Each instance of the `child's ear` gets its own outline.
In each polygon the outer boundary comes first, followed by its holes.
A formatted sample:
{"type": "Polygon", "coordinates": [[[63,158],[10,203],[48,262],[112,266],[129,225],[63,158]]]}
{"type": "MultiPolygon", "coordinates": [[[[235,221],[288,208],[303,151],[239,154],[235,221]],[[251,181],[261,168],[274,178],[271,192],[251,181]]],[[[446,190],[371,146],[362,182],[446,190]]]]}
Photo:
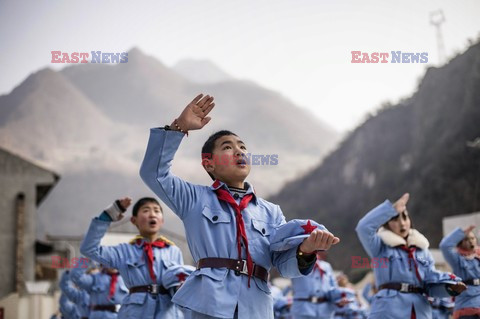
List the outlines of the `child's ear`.
{"type": "Polygon", "coordinates": [[[214,169],[214,161],[211,159],[204,158],[202,161],[202,165],[207,172],[212,173],[214,169]]]}
{"type": "Polygon", "coordinates": [[[134,216],[133,215],[130,219],[131,223],[135,225],[136,227],[136,217],[134,216]]]}

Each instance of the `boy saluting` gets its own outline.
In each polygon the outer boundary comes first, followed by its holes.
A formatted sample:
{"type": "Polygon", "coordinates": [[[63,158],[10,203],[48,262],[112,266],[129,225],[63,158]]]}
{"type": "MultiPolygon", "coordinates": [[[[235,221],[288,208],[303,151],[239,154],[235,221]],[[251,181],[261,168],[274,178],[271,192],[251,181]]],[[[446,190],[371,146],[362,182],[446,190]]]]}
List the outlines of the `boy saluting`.
{"type": "Polygon", "coordinates": [[[250,165],[245,159],[247,151],[245,143],[235,134],[229,131],[220,131],[209,137],[202,149],[202,165],[215,182],[210,186],[193,185],[175,176],[170,171],[171,163],[183,137],[190,131],[203,128],[211,119],[208,115],[214,107],[213,97],[200,94],[188,104],[179,117],[169,126],[151,129],[149,142],[140,172],[142,179],[183,221],[190,250],[198,268],[191,274],[172,299],[174,303],[189,309],[192,318],[273,318],[273,306],[267,282],[269,269],[274,265],[284,277],[297,277],[308,274],[313,268],[315,261],[315,251],[328,249],[340,241],[322,226],[312,221],[287,224],[279,207],[257,196],[251,184],[244,182],[250,171],[250,165]],[[276,250],[270,246],[276,241],[276,250]],[[218,158],[229,159],[218,162],[218,158]]]}
{"type": "MultiPolygon", "coordinates": [[[[130,293],[123,298],[121,307],[118,313],[118,319],[130,318],[167,319],[174,319],[181,318],[181,313],[171,301],[170,296],[173,292],[173,288],[167,289],[161,285],[163,275],[169,267],[183,264],[183,257],[180,249],[167,239],[157,235],[164,223],[162,207],[155,198],[145,197],[137,201],[133,207],[131,221],[139,231],[139,235],[128,243],[124,243],[114,246],[101,246],[100,243],[112,221],[118,221],[123,218],[125,212],[132,202],[130,198],[126,197],[116,201],[104,210],[99,217],[93,219],[82,243],[80,249],[81,253],[105,266],[117,269],[130,293]]],[[[115,290],[111,283],[107,291],[98,280],[94,280],[92,290],[98,292],[102,290],[112,295],[115,290]]],[[[100,316],[94,318],[108,318],[100,316]]]]}

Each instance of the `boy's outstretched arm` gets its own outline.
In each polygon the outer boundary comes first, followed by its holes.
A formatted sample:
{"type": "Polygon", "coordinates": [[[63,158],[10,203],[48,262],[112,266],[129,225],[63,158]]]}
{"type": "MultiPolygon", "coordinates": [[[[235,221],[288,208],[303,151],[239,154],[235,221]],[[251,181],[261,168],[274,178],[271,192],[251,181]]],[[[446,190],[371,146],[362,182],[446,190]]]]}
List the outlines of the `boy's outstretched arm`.
{"type": "Polygon", "coordinates": [[[439,245],[439,249],[440,248],[445,259],[450,265],[454,270],[460,268],[461,258],[457,250],[457,244],[471,231],[476,227],[472,225],[464,230],[459,227],[443,238],[439,245]]]}
{"type": "Polygon", "coordinates": [[[109,267],[118,269],[123,260],[120,252],[120,248],[116,246],[101,246],[100,243],[112,221],[118,221],[122,219],[125,211],[130,205],[132,201],[129,197],[125,197],[116,201],[102,212],[100,216],[93,219],[83,240],[80,247],[80,252],[84,255],[91,259],[109,267]]]}
{"type": "Polygon", "coordinates": [[[205,188],[191,184],[172,174],[170,170],[172,161],[184,135],[189,131],[203,128],[209,122],[211,118],[207,116],[214,107],[213,98],[208,95],[204,96],[201,94],[196,97],[187,105],[178,118],[174,120],[169,128],[157,128],[151,129],[150,135],[145,156],[140,169],[140,175],[143,180],[156,195],[176,214],[183,219],[190,210],[191,212],[205,188]]]}

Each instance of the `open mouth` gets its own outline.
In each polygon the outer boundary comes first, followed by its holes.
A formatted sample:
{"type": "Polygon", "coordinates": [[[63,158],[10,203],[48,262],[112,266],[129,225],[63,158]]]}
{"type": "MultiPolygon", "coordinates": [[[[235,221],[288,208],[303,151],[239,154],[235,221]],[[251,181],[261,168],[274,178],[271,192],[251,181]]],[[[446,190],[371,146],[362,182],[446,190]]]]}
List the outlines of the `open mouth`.
{"type": "Polygon", "coordinates": [[[248,162],[244,159],[242,158],[238,160],[237,161],[237,165],[246,165],[247,163],[248,162]]]}
{"type": "Polygon", "coordinates": [[[157,225],[157,221],[155,220],[150,220],[149,223],[150,226],[154,226],[157,225]]]}

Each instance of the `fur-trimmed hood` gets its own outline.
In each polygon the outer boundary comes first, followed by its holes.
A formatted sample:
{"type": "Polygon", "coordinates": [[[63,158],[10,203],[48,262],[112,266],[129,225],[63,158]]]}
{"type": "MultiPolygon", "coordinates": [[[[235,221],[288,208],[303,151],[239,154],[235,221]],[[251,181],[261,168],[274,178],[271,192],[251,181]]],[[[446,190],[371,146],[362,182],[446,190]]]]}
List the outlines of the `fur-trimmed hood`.
{"type": "Polygon", "coordinates": [[[391,231],[383,227],[378,230],[377,234],[382,240],[386,245],[393,247],[401,246],[402,245],[406,245],[407,247],[414,246],[421,249],[428,249],[429,245],[427,238],[415,229],[410,229],[409,235],[407,238],[407,242],[405,239],[391,231]]]}

